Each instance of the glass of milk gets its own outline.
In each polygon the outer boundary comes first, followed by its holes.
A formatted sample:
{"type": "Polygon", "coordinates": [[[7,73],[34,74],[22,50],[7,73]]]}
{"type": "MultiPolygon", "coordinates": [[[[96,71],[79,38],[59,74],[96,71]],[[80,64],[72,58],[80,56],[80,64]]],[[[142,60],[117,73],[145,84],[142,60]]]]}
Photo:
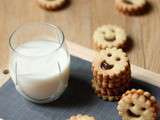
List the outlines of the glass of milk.
{"type": "Polygon", "coordinates": [[[38,103],[47,103],[56,100],[64,91],[67,86],[68,82],[69,74],[70,56],[67,50],[67,49],[64,38],[63,32],[56,26],[50,24],[44,23],[31,23],[18,27],[11,35],[9,41],[11,52],[9,65],[10,73],[12,79],[18,92],[28,100],[38,103]]]}

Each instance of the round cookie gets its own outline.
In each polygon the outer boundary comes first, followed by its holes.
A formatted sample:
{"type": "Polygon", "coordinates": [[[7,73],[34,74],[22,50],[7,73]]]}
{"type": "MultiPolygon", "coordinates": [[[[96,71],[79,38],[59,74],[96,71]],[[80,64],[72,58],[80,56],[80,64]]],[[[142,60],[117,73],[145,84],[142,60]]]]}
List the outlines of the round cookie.
{"type": "Polygon", "coordinates": [[[130,70],[130,66],[128,57],[126,53],[121,50],[123,49],[111,48],[107,48],[106,50],[102,50],[96,54],[96,55],[92,63],[92,69],[94,76],[98,77],[99,79],[106,80],[116,81],[120,79],[121,77],[125,78],[128,77],[128,72],[129,74],[131,73],[130,70]]]}
{"type": "Polygon", "coordinates": [[[66,1],[67,0],[36,0],[39,5],[43,8],[49,10],[55,10],[61,7],[66,1]]]}
{"type": "MultiPolygon", "coordinates": [[[[94,78],[97,83],[97,84],[99,87],[112,89],[113,88],[118,88],[122,86],[127,83],[129,82],[127,81],[131,79],[131,73],[130,72],[126,72],[123,76],[122,74],[118,77],[113,78],[115,79],[105,78],[107,79],[102,78],[102,75],[100,79],[100,77],[96,77],[96,75],[94,78]]],[[[98,74],[97,76],[99,76],[98,74]]]]}
{"type": "Polygon", "coordinates": [[[117,9],[121,12],[125,14],[136,14],[141,13],[142,9],[143,10],[146,3],[146,0],[115,0],[115,5],[117,9]]]}
{"type": "Polygon", "coordinates": [[[121,99],[118,103],[117,109],[119,113],[123,120],[156,120],[157,114],[157,105],[155,97],[153,96],[148,92],[144,91],[140,89],[139,90],[133,89],[132,90],[128,90],[127,92],[123,94],[121,99]]]}
{"type": "Polygon", "coordinates": [[[95,90],[103,96],[121,96],[121,94],[123,94],[127,89],[129,85],[129,83],[125,83],[124,87],[120,86],[118,88],[114,88],[100,87],[97,83],[95,79],[93,80],[92,81],[92,85],[94,89],[95,87],[95,90]]]}
{"type": "Polygon", "coordinates": [[[101,97],[105,100],[113,101],[114,100],[119,100],[116,98],[118,98],[127,90],[131,77],[131,72],[129,60],[126,53],[121,50],[123,49],[111,48],[106,48],[106,50],[102,50],[98,52],[94,59],[92,63],[92,69],[93,75],[92,86],[94,89],[97,95],[101,97]]]}
{"type": "Polygon", "coordinates": [[[72,116],[67,120],[96,120],[93,116],[85,115],[77,114],[79,115],[72,116]]]}
{"type": "Polygon", "coordinates": [[[109,48],[115,47],[119,48],[123,48],[125,43],[127,39],[127,36],[124,30],[121,28],[117,26],[113,25],[104,25],[102,26],[97,28],[94,33],[93,36],[93,41],[94,47],[98,50],[109,48]]]}
{"type": "Polygon", "coordinates": [[[92,80],[92,86],[94,89],[94,90],[98,97],[102,98],[103,100],[112,101],[110,102],[115,101],[116,101],[120,99],[121,96],[115,96],[117,95],[112,96],[110,95],[106,95],[102,94],[102,93],[101,89],[97,86],[94,80],[92,80]]]}

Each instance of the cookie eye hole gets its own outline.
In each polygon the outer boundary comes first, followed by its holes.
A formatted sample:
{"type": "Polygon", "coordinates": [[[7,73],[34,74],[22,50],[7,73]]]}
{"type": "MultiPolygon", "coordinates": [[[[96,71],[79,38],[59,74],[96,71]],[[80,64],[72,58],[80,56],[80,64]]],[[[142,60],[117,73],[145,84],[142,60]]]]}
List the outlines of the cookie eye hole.
{"type": "Polygon", "coordinates": [[[102,60],[101,67],[103,70],[109,70],[113,68],[114,66],[109,64],[104,60],[103,62],[102,60]]]}
{"type": "Polygon", "coordinates": [[[115,33],[115,30],[114,29],[110,29],[111,32],[114,33],[115,33]]]}
{"type": "Polygon", "coordinates": [[[7,69],[6,68],[3,72],[3,74],[7,75],[8,73],[9,75],[9,70],[7,69]]]}
{"type": "Polygon", "coordinates": [[[104,35],[107,33],[103,31],[101,33],[104,35]]]}
{"type": "Polygon", "coordinates": [[[131,104],[129,105],[133,107],[134,105],[134,103],[129,103],[131,104]]]}
{"type": "Polygon", "coordinates": [[[118,58],[117,56],[116,61],[120,61],[121,60],[119,56],[118,58]]]}
{"type": "Polygon", "coordinates": [[[127,4],[133,5],[131,4],[133,4],[131,0],[122,0],[127,4]]]}
{"type": "Polygon", "coordinates": [[[113,55],[110,53],[108,53],[107,56],[110,57],[113,55]]]}
{"type": "Polygon", "coordinates": [[[143,111],[145,111],[147,109],[143,107],[143,108],[140,109],[143,111]]]}

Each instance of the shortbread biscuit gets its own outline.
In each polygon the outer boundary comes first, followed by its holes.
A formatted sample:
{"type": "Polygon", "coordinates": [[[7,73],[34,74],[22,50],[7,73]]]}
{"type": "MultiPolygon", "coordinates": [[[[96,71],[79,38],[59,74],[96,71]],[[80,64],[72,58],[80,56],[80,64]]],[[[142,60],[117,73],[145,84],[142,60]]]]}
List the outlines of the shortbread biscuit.
{"type": "Polygon", "coordinates": [[[126,53],[123,52],[122,49],[112,48],[106,48],[106,50],[102,50],[98,52],[94,59],[92,63],[92,67],[93,75],[92,86],[98,96],[106,100],[112,101],[114,100],[118,100],[122,94],[126,91],[129,85],[131,77],[131,72],[129,60],[126,53]]]}
{"type": "MultiPolygon", "coordinates": [[[[92,87],[93,87],[95,92],[97,96],[103,99],[104,100],[109,101],[113,102],[111,101],[116,101],[120,99],[122,93],[120,94],[121,93],[117,94],[113,93],[112,94],[108,93],[110,94],[107,93],[103,93],[102,89],[97,86],[94,80],[92,80],[92,87]]],[[[115,91],[118,92],[120,91],[115,91]]],[[[105,92],[105,91],[104,90],[104,92],[105,92]]]]}
{"type": "Polygon", "coordinates": [[[77,114],[79,115],[72,116],[67,120],[96,120],[93,116],[85,115],[77,114]]]}
{"type": "Polygon", "coordinates": [[[121,75],[118,79],[118,77],[114,79],[96,79],[100,77],[94,77],[94,78],[96,81],[98,86],[104,88],[110,88],[108,89],[114,88],[118,88],[127,83],[129,79],[130,81],[131,77],[130,75],[132,75],[130,73],[126,73],[126,77],[125,75],[123,76],[121,75]]]}
{"type": "Polygon", "coordinates": [[[123,48],[125,43],[126,43],[127,37],[127,36],[124,30],[121,28],[117,26],[113,25],[104,25],[102,26],[97,28],[94,33],[93,36],[93,41],[94,47],[98,50],[109,48],[115,47],[119,48],[123,48]]]}
{"type": "Polygon", "coordinates": [[[144,91],[140,89],[139,90],[131,89],[133,90],[128,90],[127,92],[123,94],[121,99],[118,103],[117,109],[119,113],[123,120],[156,120],[157,114],[157,105],[155,97],[153,96],[148,92],[144,91]]]}
{"type": "Polygon", "coordinates": [[[43,8],[49,10],[55,10],[59,8],[64,4],[66,0],[36,0],[39,5],[43,8]]]}
{"type": "Polygon", "coordinates": [[[121,96],[127,89],[129,84],[128,83],[124,83],[126,84],[122,87],[121,85],[119,88],[112,88],[102,87],[98,86],[98,83],[97,85],[96,80],[92,80],[92,87],[94,88],[96,93],[100,94],[102,96],[121,96]]]}
{"type": "Polygon", "coordinates": [[[97,78],[104,80],[115,81],[120,79],[121,78],[127,78],[129,74],[130,77],[130,65],[128,57],[126,53],[121,50],[123,49],[111,48],[107,48],[106,50],[102,50],[96,54],[94,59],[92,63],[92,67],[93,75],[94,76],[97,78]]]}
{"type": "Polygon", "coordinates": [[[146,3],[146,0],[115,0],[115,5],[117,9],[121,12],[125,14],[136,14],[141,13],[142,9],[143,10],[146,3]]]}

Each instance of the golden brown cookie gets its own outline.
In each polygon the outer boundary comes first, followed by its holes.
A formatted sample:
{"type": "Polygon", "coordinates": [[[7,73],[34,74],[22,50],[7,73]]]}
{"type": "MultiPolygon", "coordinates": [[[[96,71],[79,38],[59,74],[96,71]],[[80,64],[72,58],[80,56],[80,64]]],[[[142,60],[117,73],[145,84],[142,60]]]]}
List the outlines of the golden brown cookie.
{"type": "Polygon", "coordinates": [[[119,88],[113,88],[101,87],[97,84],[96,80],[92,80],[92,86],[95,90],[95,92],[101,94],[101,96],[121,96],[127,89],[129,84],[127,83],[124,84],[126,85],[122,87],[121,85],[119,88]]]}
{"type": "Polygon", "coordinates": [[[92,63],[92,66],[93,74],[96,78],[108,81],[116,81],[120,79],[121,78],[127,78],[129,73],[129,77],[130,75],[130,66],[128,57],[126,53],[121,50],[123,49],[111,48],[107,48],[106,50],[102,50],[99,52],[98,53],[95,57],[92,63]]]}
{"type": "Polygon", "coordinates": [[[123,48],[125,43],[127,39],[127,36],[124,30],[121,28],[117,26],[113,25],[104,25],[102,26],[97,28],[94,33],[93,36],[93,43],[94,47],[98,50],[109,48],[115,47],[119,48],[123,48]]]}
{"type": "Polygon", "coordinates": [[[153,96],[148,92],[144,91],[140,89],[136,90],[137,89],[131,89],[133,90],[128,90],[127,92],[123,94],[121,99],[118,103],[117,110],[119,111],[119,115],[121,116],[123,120],[156,120],[157,114],[157,105],[155,97],[153,96]]]}
{"type": "Polygon", "coordinates": [[[72,116],[67,120],[96,120],[93,116],[85,115],[77,114],[79,115],[72,116]]]}
{"type": "Polygon", "coordinates": [[[61,7],[62,7],[62,5],[67,1],[65,0],[36,0],[39,5],[43,8],[49,10],[55,10],[61,7]]]}
{"type": "Polygon", "coordinates": [[[102,50],[98,52],[94,59],[92,63],[92,67],[93,75],[92,86],[94,89],[97,95],[101,97],[106,100],[116,100],[127,90],[131,77],[131,72],[129,60],[126,53],[123,52],[122,49],[112,48],[106,48],[106,50],[102,50]],[[116,99],[113,98],[115,97],[116,99]]]}
{"type": "Polygon", "coordinates": [[[141,12],[143,10],[146,3],[146,0],[115,0],[115,5],[117,9],[121,12],[125,14],[137,14],[141,12]]]}
{"type": "Polygon", "coordinates": [[[103,94],[101,90],[96,84],[94,80],[92,80],[92,86],[94,89],[94,90],[98,97],[102,98],[103,100],[112,101],[110,102],[115,101],[116,101],[120,99],[121,96],[115,96],[117,95],[111,96],[112,95],[103,94]]]}

